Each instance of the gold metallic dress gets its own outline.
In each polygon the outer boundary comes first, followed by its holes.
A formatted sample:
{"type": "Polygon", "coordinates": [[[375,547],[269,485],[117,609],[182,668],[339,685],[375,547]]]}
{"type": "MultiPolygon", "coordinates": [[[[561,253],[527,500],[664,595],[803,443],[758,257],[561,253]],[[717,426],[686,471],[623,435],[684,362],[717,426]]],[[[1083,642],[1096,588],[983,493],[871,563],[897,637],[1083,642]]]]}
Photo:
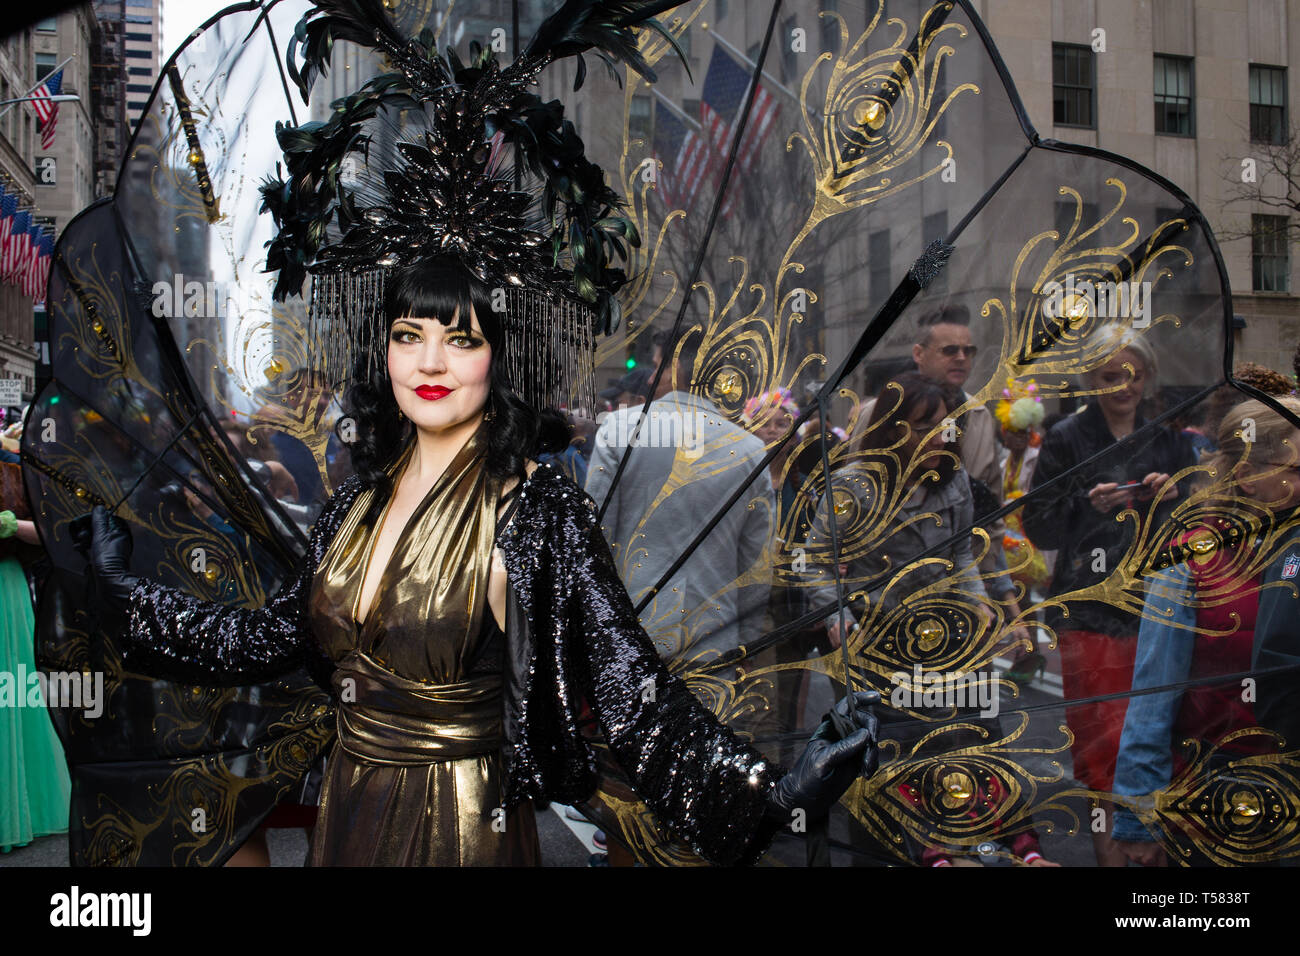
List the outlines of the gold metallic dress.
{"type": "MultiPolygon", "coordinates": [[[[398,538],[363,625],[356,622],[363,578],[389,505],[372,528],[362,520],[373,499],[373,490],[363,491],[354,502],[314,575],[310,604],[311,624],[317,641],[337,666],[332,682],[338,697],[338,739],[328,757],[310,865],[537,865],[540,852],[531,802],[503,818],[501,768],[504,638],[486,601],[501,485],[486,469],[481,428],[465,445],[419,505],[398,538]]],[[[411,458],[413,441],[389,472],[398,476],[411,458]]]]}

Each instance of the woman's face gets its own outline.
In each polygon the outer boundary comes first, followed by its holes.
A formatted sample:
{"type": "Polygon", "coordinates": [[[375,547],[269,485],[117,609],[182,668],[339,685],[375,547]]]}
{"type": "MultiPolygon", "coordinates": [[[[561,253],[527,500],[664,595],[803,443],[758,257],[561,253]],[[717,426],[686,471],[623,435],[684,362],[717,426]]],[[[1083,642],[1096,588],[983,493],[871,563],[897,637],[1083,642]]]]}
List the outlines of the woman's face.
{"type": "Polygon", "coordinates": [[[397,319],[391,326],[388,347],[388,368],[396,401],[402,412],[419,429],[438,431],[461,424],[482,413],[488,400],[490,381],[491,348],[483,334],[477,315],[472,312],[471,330],[463,332],[456,329],[456,316],[449,327],[437,319],[409,317],[397,319]]]}
{"type": "Polygon", "coordinates": [[[1242,469],[1237,483],[1243,494],[1275,511],[1284,511],[1300,504],[1300,429],[1292,429],[1286,450],[1273,461],[1267,462],[1249,461],[1242,469]]]}
{"type": "MultiPolygon", "coordinates": [[[[770,415],[759,424],[755,431],[755,435],[767,445],[771,445],[783,439],[790,431],[793,426],[794,418],[786,408],[779,407],[771,411],[770,415]]],[[[787,451],[793,448],[793,443],[787,443],[783,448],[787,451]]]]}
{"type": "Polygon", "coordinates": [[[945,430],[940,427],[947,418],[947,410],[943,402],[937,402],[935,408],[927,416],[923,405],[914,408],[908,419],[909,432],[905,442],[898,452],[900,462],[906,467],[914,458],[919,468],[912,474],[919,475],[927,468],[939,467],[945,461],[935,453],[946,450],[945,430]]]}
{"type": "Polygon", "coordinates": [[[1104,391],[1097,396],[1097,401],[1107,418],[1133,418],[1142,399],[1147,383],[1147,370],[1142,360],[1133,350],[1123,349],[1117,353],[1094,373],[1092,380],[1093,387],[1104,391]]]}

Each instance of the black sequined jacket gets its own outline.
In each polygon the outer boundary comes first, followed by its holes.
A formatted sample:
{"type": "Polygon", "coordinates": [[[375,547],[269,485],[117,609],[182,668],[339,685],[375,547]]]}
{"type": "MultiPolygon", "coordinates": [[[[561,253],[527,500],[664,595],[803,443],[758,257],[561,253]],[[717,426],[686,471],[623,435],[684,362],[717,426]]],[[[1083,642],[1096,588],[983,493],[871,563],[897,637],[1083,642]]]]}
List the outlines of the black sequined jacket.
{"type": "MultiPolygon", "coordinates": [[[[681,679],[669,673],[640,624],[596,519],[593,500],[555,466],[544,463],[522,484],[514,517],[497,540],[507,571],[507,638],[503,726],[507,806],[538,796],[570,804],[591,797],[599,780],[595,753],[578,728],[584,700],[602,728],[612,754],[662,826],[705,859],[718,864],[753,863],[765,850],[777,828],[764,815],[768,794],[782,773],[701,705],[681,679]]],[[[131,593],[127,662],[133,670],[179,681],[230,685],[256,683],[301,666],[316,669],[322,660],[311,634],[307,604],[314,572],[362,486],[353,475],[328,500],[313,529],[306,555],[264,607],[253,610],[210,603],[147,580],[131,593]]]]}

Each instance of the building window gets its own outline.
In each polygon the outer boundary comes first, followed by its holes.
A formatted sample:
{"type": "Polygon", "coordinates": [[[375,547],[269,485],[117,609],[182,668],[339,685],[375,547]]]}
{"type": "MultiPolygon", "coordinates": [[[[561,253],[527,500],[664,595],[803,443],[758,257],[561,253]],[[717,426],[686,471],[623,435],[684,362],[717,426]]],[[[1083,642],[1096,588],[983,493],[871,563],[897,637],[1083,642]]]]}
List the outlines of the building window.
{"type": "Polygon", "coordinates": [[[629,115],[629,139],[639,139],[644,143],[651,143],[653,135],[651,101],[649,96],[634,95],[631,100],[629,115]]]}
{"type": "Polygon", "coordinates": [[[1095,129],[1095,56],[1090,47],[1070,44],[1053,44],[1053,120],[1056,125],[1095,129]]]}
{"type": "Polygon", "coordinates": [[[36,22],[35,29],[42,32],[57,32],[57,17],[46,17],[36,22]]]}
{"type": "Polygon", "coordinates": [[[1253,290],[1259,292],[1289,292],[1289,262],[1287,236],[1288,217],[1256,214],[1252,216],[1252,256],[1253,290]]]}
{"type": "Polygon", "coordinates": [[[1280,145],[1286,141],[1286,69],[1281,68],[1251,65],[1249,70],[1250,124],[1252,141],[1280,145]]]}
{"type": "Polygon", "coordinates": [[[821,9],[828,14],[821,18],[822,52],[838,52],[840,40],[840,20],[830,14],[838,11],[838,0],[822,0],[821,9]]]}
{"type": "Polygon", "coordinates": [[[1156,133],[1186,136],[1194,136],[1193,77],[1192,60],[1188,58],[1160,55],[1155,55],[1154,60],[1154,99],[1155,119],[1154,128],[1156,133]]]}
{"type": "Polygon", "coordinates": [[[35,78],[38,83],[46,78],[53,70],[57,63],[57,55],[52,53],[38,53],[35,54],[35,78]]]}

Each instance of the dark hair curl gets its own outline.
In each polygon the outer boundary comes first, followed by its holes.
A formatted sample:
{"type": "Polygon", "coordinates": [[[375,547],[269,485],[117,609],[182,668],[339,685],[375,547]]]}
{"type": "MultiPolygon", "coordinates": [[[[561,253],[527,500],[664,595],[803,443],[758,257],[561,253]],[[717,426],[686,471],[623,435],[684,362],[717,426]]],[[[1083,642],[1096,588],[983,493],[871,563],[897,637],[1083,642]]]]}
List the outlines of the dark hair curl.
{"type": "MultiPolygon", "coordinates": [[[[505,331],[499,314],[493,310],[490,289],[470,275],[456,260],[443,258],[417,263],[386,278],[383,310],[385,319],[382,339],[366,345],[386,351],[392,323],[402,317],[434,318],[445,325],[468,331],[473,311],[492,350],[488,407],[492,409],[494,418],[484,425],[488,429],[487,468],[495,478],[525,477],[525,461],[545,453],[563,451],[573,435],[565,417],[553,408],[539,412],[523,401],[512,388],[501,363],[505,331]]],[[[367,375],[365,353],[358,355],[351,386],[342,400],[344,415],[355,423],[355,440],[350,444],[351,462],[364,487],[377,490],[365,520],[374,521],[393,492],[387,470],[414,437],[414,425],[400,414],[385,360],[373,374],[367,375]]]]}

